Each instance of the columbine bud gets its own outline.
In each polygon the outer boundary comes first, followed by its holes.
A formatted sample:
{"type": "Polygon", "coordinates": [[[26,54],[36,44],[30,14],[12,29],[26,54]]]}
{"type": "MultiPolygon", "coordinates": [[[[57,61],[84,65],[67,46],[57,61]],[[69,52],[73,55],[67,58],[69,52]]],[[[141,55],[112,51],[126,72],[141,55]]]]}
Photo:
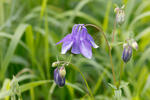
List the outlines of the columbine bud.
{"type": "Polygon", "coordinates": [[[118,24],[122,24],[125,20],[125,15],[124,10],[117,7],[116,9],[115,7],[116,15],[116,21],[118,24]]]}
{"type": "Polygon", "coordinates": [[[114,10],[115,14],[116,13],[118,12],[120,8],[118,7],[117,6],[114,10]]]}
{"type": "Polygon", "coordinates": [[[65,77],[66,73],[65,67],[61,67],[59,71],[60,76],[63,78],[65,77]]]}
{"type": "Polygon", "coordinates": [[[136,41],[134,40],[132,43],[132,48],[135,48],[133,49],[138,50],[138,45],[136,41]]]}
{"type": "Polygon", "coordinates": [[[122,58],[125,63],[127,63],[130,59],[132,55],[132,48],[129,44],[125,43],[123,46],[124,51],[123,49],[123,51],[122,58]]]}
{"type": "Polygon", "coordinates": [[[52,65],[52,67],[57,67],[59,64],[59,62],[53,62],[52,65]]]}
{"type": "Polygon", "coordinates": [[[65,85],[65,76],[62,68],[62,71],[60,71],[61,67],[60,69],[56,68],[54,71],[54,80],[57,85],[61,87],[65,85]],[[64,77],[61,76],[60,73],[62,74],[63,72],[64,77]]]}

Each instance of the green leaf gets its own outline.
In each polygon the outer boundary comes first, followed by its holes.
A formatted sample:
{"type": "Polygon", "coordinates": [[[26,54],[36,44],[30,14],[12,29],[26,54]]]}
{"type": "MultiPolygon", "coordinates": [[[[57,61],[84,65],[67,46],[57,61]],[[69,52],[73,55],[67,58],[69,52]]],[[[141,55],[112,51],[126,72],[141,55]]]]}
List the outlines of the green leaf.
{"type": "Polygon", "coordinates": [[[8,96],[10,96],[10,91],[6,91],[4,92],[0,92],[0,99],[2,99],[8,96]]]}
{"type": "Polygon", "coordinates": [[[14,55],[11,60],[11,63],[24,65],[25,66],[29,66],[29,65],[28,61],[21,56],[15,55],[14,55]]]}
{"type": "Polygon", "coordinates": [[[150,34],[150,27],[149,27],[145,29],[141,32],[139,34],[136,38],[138,40],[140,40],[139,45],[139,49],[142,51],[144,51],[147,46],[148,44],[149,46],[150,38],[149,40],[150,34]]]}
{"type": "Polygon", "coordinates": [[[44,14],[47,3],[47,0],[43,0],[42,5],[40,16],[42,18],[44,14]]]}
{"type": "Polygon", "coordinates": [[[3,68],[1,75],[2,79],[1,77],[2,81],[5,75],[5,73],[7,69],[11,59],[12,58],[16,48],[24,32],[28,25],[26,24],[22,24],[18,26],[15,32],[15,33],[12,38],[7,51],[2,64],[2,70],[3,68]]]}
{"type": "Polygon", "coordinates": [[[150,11],[146,12],[145,12],[141,14],[135,18],[134,19],[131,23],[129,27],[130,29],[128,30],[133,30],[134,26],[135,26],[136,22],[144,18],[145,17],[150,16],[150,11]]]}
{"type": "Polygon", "coordinates": [[[109,86],[114,89],[117,90],[117,87],[114,85],[110,83],[108,83],[109,86]]]}
{"type": "Polygon", "coordinates": [[[128,86],[129,83],[127,82],[121,82],[120,86],[119,87],[120,89],[125,87],[128,86]]]}
{"type": "Polygon", "coordinates": [[[20,82],[27,79],[31,79],[36,78],[36,76],[31,74],[24,74],[26,75],[22,75],[18,77],[17,78],[18,82],[20,82]]]}
{"type": "MultiPolygon", "coordinates": [[[[89,21],[90,22],[99,26],[101,26],[101,24],[98,20],[87,14],[83,12],[79,11],[77,13],[76,11],[76,16],[79,17],[80,17],[89,21]]],[[[61,19],[68,16],[72,16],[74,13],[74,11],[72,10],[65,12],[55,17],[60,18],[61,18],[61,19]]]]}
{"type": "MultiPolygon", "coordinates": [[[[0,33],[0,37],[6,37],[4,38],[12,39],[13,37],[14,36],[9,34],[11,33],[1,32],[0,33]]],[[[28,46],[27,48],[26,44],[22,41],[20,39],[19,44],[23,47],[28,51],[29,51],[28,46]]]]}
{"type": "Polygon", "coordinates": [[[150,90],[150,75],[149,75],[146,82],[142,91],[142,95],[148,90],[150,90]]]}
{"type": "Polygon", "coordinates": [[[105,73],[104,71],[100,76],[97,82],[96,83],[95,87],[94,88],[93,94],[96,94],[98,90],[99,89],[102,82],[103,77],[104,79],[105,73]]]}
{"type": "Polygon", "coordinates": [[[78,86],[74,84],[67,82],[66,85],[70,86],[75,89],[83,93],[85,93],[85,91],[78,86]]]}
{"type": "Polygon", "coordinates": [[[43,84],[54,82],[50,80],[43,80],[41,81],[31,82],[20,86],[21,93],[22,92],[32,89],[30,88],[32,88],[36,87],[40,85],[44,85],[43,84]]]}

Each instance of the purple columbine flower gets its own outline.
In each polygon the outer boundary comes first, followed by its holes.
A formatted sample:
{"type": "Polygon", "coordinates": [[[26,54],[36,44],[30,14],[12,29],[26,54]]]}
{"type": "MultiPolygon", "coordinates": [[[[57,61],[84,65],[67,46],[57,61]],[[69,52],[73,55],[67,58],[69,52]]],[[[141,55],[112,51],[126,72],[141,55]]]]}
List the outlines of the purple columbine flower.
{"type": "Polygon", "coordinates": [[[80,53],[87,58],[90,59],[92,58],[92,47],[97,48],[99,47],[95,44],[94,40],[91,35],[87,32],[87,28],[83,25],[85,24],[75,24],[72,29],[72,33],[71,33],[66,36],[60,41],[57,43],[56,44],[56,45],[62,43],[63,43],[62,47],[61,54],[66,54],[67,51],[70,50],[71,46],[72,47],[71,52],[74,54],[80,54],[80,53]]]}
{"type": "Polygon", "coordinates": [[[54,71],[54,80],[57,85],[61,87],[63,87],[65,84],[65,74],[63,77],[60,72],[60,71],[65,69],[63,68],[58,69],[60,68],[56,68],[54,71]]]}
{"type": "Polygon", "coordinates": [[[124,50],[123,51],[122,58],[125,63],[127,63],[130,59],[132,55],[132,47],[128,44],[125,43],[123,46],[124,50]]]}

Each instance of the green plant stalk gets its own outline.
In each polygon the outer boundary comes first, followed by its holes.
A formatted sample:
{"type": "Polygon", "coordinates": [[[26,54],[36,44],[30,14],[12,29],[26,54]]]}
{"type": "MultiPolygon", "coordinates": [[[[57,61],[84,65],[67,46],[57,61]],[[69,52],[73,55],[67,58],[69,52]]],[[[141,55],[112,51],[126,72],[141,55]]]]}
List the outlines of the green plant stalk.
{"type": "Polygon", "coordinates": [[[42,79],[45,79],[44,71],[42,67],[35,58],[34,63],[36,64],[39,71],[42,79]]]}
{"type": "Polygon", "coordinates": [[[4,3],[4,0],[0,0],[0,25],[3,25],[4,21],[4,6],[2,5],[4,5],[3,1],[4,3]]]}
{"type": "Polygon", "coordinates": [[[30,90],[31,100],[35,100],[34,88],[31,88],[30,90]]]}
{"type": "Polygon", "coordinates": [[[105,40],[109,50],[110,62],[110,63],[112,67],[113,80],[115,85],[116,85],[116,80],[115,76],[114,67],[112,59],[111,48],[105,34],[102,29],[102,28],[99,27],[95,25],[91,24],[85,24],[85,26],[91,26],[95,28],[101,32],[102,32],[102,34],[105,40]]]}
{"type": "Polygon", "coordinates": [[[114,28],[112,36],[112,44],[114,42],[114,38],[116,29],[116,17],[114,23],[114,28]]]}
{"type": "Polygon", "coordinates": [[[56,83],[54,81],[49,91],[49,93],[48,100],[52,100],[52,95],[56,86],[56,83]]]}
{"type": "Polygon", "coordinates": [[[120,70],[120,74],[119,77],[120,75],[119,81],[119,83],[118,88],[120,85],[121,79],[124,66],[125,65],[123,61],[122,61],[120,70]]]}
{"type": "Polygon", "coordinates": [[[16,96],[14,94],[12,97],[11,95],[11,100],[16,100],[16,96]]]}

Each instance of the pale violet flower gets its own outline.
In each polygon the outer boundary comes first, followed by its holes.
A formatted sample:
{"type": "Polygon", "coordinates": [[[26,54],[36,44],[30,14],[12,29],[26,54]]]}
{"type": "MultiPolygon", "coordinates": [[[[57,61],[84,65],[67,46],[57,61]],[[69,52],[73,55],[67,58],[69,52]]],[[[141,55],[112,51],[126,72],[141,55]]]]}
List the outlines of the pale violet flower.
{"type": "Polygon", "coordinates": [[[92,47],[97,48],[99,47],[95,44],[93,37],[92,39],[92,36],[87,32],[87,28],[83,25],[85,24],[75,24],[72,29],[72,33],[71,33],[66,36],[60,41],[57,44],[63,43],[62,47],[61,54],[66,54],[67,51],[71,49],[71,52],[74,54],[81,54],[87,58],[90,59],[92,58],[92,47]]]}

